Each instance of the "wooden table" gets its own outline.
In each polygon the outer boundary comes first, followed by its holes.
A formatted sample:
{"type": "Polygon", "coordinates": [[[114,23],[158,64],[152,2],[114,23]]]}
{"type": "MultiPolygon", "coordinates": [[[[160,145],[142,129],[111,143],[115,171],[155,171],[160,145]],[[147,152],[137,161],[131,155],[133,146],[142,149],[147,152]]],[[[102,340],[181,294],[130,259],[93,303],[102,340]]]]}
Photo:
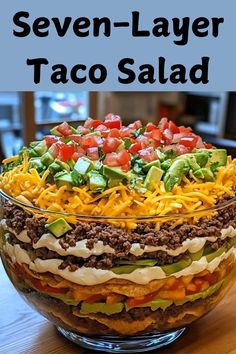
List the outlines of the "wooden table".
{"type": "MultiPolygon", "coordinates": [[[[54,326],[30,308],[20,297],[16,292],[7,277],[0,261],[0,354],[92,354],[92,352],[81,348],[71,343],[58,334],[54,326]]],[[[150,353],[173,354],[232,354],[236,353],[236,285],[231,291],[212,313],[208,314],[205,318],[190,326],[178,341],[162,350],[157,350],[150,353]]]]}

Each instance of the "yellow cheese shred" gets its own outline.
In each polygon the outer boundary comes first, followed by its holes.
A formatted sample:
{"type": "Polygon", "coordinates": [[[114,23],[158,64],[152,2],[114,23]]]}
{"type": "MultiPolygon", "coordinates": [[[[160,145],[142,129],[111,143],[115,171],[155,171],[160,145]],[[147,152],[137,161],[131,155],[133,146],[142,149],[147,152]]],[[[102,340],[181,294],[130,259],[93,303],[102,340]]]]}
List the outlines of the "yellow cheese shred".
{"type": "MultiPolygon", "coordinates": [[[[204,183],[200,180],[189,180],[186,176],[181,186],[175,186],[171,192],[166,192],[162,181],[158,184],[153,192],[148,191],[144,194],[140,194],[127,186],[121,185],[108,189],[97,195],[92,194],[87,185],[70,189],[66,185],[59,188],[54,184],[52,185],[46,182],[49,172],[48,170],[41,177],[35,169],[29,169],[28,158],[25,154],[22,164],[7,172],[0,176],[0,188],[9,195],[29,205],[34,205],[45,210],[75,214],[94,215],[116,217],[136,217],[148,216],[152,217],[159,216],[164,216],[157,221],[161,223],[166,221],[172,219],[173,225],[177,225],[183,221],[189,218],[195,221],[204,216],[210,216],[214,214],[214,210],[209,212],[205,210],[215,205],[217,201],[226,194],[230,196],[235,196],[236,180],[236,160],[228,157],[227,165],[219,168],[214,182],[206,182],[204,183]],[[174,220],[170,214],[182,214],[174,220]],[[188,213],[188,215],[183,215],[183,213],[188,213]]],[[[135,224],[134,219],[126,222],[127,225],[131,227],[135,224]]],[[[69,222],[76,222],[76,217],[68,217],[69,222]]],[[[57,216],[56,214],[48,216],[50,221],[57,216]]],[[[8,163],[13,160],[7,159],[3,162],[8,163]]]]}

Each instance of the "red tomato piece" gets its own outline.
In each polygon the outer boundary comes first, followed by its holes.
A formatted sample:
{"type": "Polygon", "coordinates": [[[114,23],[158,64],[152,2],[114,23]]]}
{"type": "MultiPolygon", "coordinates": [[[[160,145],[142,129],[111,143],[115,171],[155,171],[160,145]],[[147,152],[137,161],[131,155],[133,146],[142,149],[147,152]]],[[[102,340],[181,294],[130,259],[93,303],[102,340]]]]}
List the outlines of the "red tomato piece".
{"type": "Polygon", "coordinates": [[[135,129],[133,129],[126,127],[122,127],[120,131],[121,137],[124,138],[131,137],[131,135],[134,130],[135,129]]]}
{"type": "Polygon", "coordinates": [[[190,152],[189,148],[186,147],[182,145],[178,144],[174,144],[172,145],[167,145],[163,147],[163,152],[165,152],[169,150],[173,150],[174,151],[179,155],[185,154],[190,152]]]}
{"type": "Polygon", "coordinates": [[[52,146],[52,145],[58,141],[59,141],[60,138],[56,136],[52,135],[46,135],[44,138],[46,142],[47,146],[48,147],[52,146]]]}
{"type": "Polygon", "coordinates": [[[90,147],[95,147],[99,146],[102,142],[102,139],[98,136],[94,134],[92,135],[87,135],[82,137],[81,140],[81,147],[86,150],[90,147]]]}
{"type": "Polygon", "coordinates": [[[152,293],[141,297],[133,298],[128,298],[127,303],[129,307],[136,307],[136,306],[144,304],[149,302],[153,300],[153,299],[156,295],[156,293],[152,293]]]}
{"type": "Polygon", "coordinates": [[[207,149],[211,149],[213,145],[210,143],[204,143],[204,147],[207,149]]]}
{"type": "Polygon", "coordinates": [[[172,142],[173,138],[173,134],[169,128],[166,129],[165,128],[162,134],[162,137],[164,140],[166,144],[170,144],[172,142]]]}
{"type": "Polygon", "coordinates": [[[109,138],[120,138],[121,136],[121,131],[118,129],[116,128],[112,128],[114,129],[111,129],[108,135],[109,138]]]}
{"type": "Polygon", "coordinates": [[[94,160],[99,160],[99,158],[98,147],[90,147],[92,148],[88,148],[87,151],[87,155],[91,160],[96,161],[94,160]]]}
{"type": "Polygon", "coordinates": [[[122,142],[120,139],[116,138],[108,138],[106,139],[105,139],[103,144],[103,148],[102,148],[105,154],[108,153],[116,151],[118,147],[119,147],[122,142]]]}
{"type": "Polygon", "coordinates": [[[118,160],[118,155],[114,152],[106,154],[106,156],[103,162],[104,164],[109,166],[111,167],[115,167],[120,166],[120,162],[118,160]]]}
{"type": "Polygon", "coordinates": [[[72,134],[67,137],[69,138],[73,141],[77,143],[80,142],[81,142],[82,138],[81,135],[77,134],[72,134]]]}
{"type": "Polygon", "coordinates": [[[90,132],[89,129],[88,129],[83,126],[79,126],[78,125],[77,130],[83,134],[84,135],[89,133],[90,132]]]}
{"type": "Polygon", "coordinates": [[[89,128],[87,129],[95,128],[102,124],[103,124],[103,122],[99,120],[89,119],[87,120],[86,120],[84,124],[84,128],[89,128]]]}
{"type": "Polygon", "coordinates": [[[134,129],[134,130],[138,129],[142,127],[142,122],[139,120],[136,121],[128,125],[128,128],[134,129]]]}
{"type": "Polygon", "coordinates": [[[146,132],[150,132],[156,129],[158,129],[156,125],[152,123],[148,123],[146,127],[146,132]]]}
{"type": "Polygon", "coordinates": [[[129,147],[129,152],[132,154],[137,154],[138,151],[142,149],[142,145],[140,141],[137,142],[133,144],[129,147]]]}
{"type": "Polygon", "coordinates": [[[123,150],[119,152],[118,155],[118,161],[120,164],[121,165],[125,165],[129,163],[131,159],[131,157],[127,150],[123,150]]]}
{"type": "Polygon", "coordinates": [[[155,140],[160,141],[162,138],[162,133],[160,129],[156,129],[152,130],[149,134],[150,138],[154,139],[155,140]]]}
{"type": "Polygon", "coordinates": [[[147,147],[149,148],[143,149],[138,151],[138,156],[139,154],[140,158],[142,158],[147,162],[151,162],[158,159],[158,157],[156,152],[153,147],[147,147]]]}
{"type": "Polygon", "coordinates": [[[191,131],[192,133],[192,128],[190,127],[180,126],[179,127],[178,126],[179,130],[180,133],[189,134],[191,131]]]}
{"type": "Polygon", "coordinates": [[[194,135],[190,136],[187,136],[183,137],[179,140],[179,144],[184,145],[186,147],[190,148],[191,150],[196,147],[198,141],[198,137],[194,135]]]}
{"type": "Polygon", "coordinates": [[[108,114],[105,118],[105,121],[103,123],[106,127],[111,129],[114,128],[120,129],[122,125],[120,116],[112,114],[108,114]]]}
{"type": "Polygon", "coordinates": [[[72,158],[75,162],[81,157],[85,155],[85,153],[83,149],[82,148],[83,152],[77,151],[73,153],[72,158]]]}
{"type": "Polygon", "coordinates": [[[174,134],[175,134],[180,132],[179,127],[177,127],[175,123],[173,121],[169,121],[169,130],[174,134]]]}
{"type": "Polygon", "coordinates": [[[67,137],[72,134],[72,130],[70,125],[66,122],[63,122],[63,123],[57,126],[57,128],[56,128],[59,133],[66,137],[67,137]]]}
{"type": "Polygon", "coordinates": [[[151,144],[150,138],[146,137],[148,136],[140,135],[136,140],[136,142],[140,142],[143,149],[149,147],[151,144]]]}
{"type": "Polygon", "coordinates": [[[130,170],[131,164],[130,162],[126,164],[121,166],[121,167],[124,172],[128,172],[130,170]]]}
{"type": "Polygon", "coordinates": [[[64,162],[68,161],[72,156],[74,152],[73,148],[70,146],[62,142],[59,142],[59,141],[51,145],[54,147],[54,151],[53,154],[54,158],[58,158],[60,160],[64,162]]]}
{"type": "Polygon", "coordinates": [[[70,290],[67,288],[55,288],[48,285],[43,285],[40,280],[36,279],[30,279],[30,280],[34,287],[41,291],[49,293],[61,294],[59,293],[64,294],[66,293],[70,290]]]}
{"type": "Polygon", "coordinates": [[[168,119],[165,117],[163,117],[160,121],[158,125],[158,127],[162,130],[160,131],[164,131],[164,130],[169,128],[169,126],[168,119]]]}

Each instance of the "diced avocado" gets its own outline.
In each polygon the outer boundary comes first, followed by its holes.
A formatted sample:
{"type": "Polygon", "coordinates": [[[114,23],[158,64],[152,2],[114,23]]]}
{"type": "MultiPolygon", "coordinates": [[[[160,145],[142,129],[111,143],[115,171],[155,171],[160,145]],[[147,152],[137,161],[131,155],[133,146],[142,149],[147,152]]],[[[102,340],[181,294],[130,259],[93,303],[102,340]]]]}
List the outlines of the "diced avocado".
{"type": "Polygon", "coordinates": [[[201,152],[196,152],[194,155],[198,164],[201,166],[199,167],[204,167],[207,163],[209,158],[209,154],[205,151],[199,151],[201,152]]]}
{"type": "Polygon", "coordinates": [[[111,268],[111,271],[116,274],[127,274],[131,273],[137,269],[141,267],[140,266],[130,265],[125,265],[123,266],[119,266],[111,268]]]}
{"type": "Polygon", "coordinates": [[[164,161],[161,163],[161,169],[165,171],[167,171],[169,169],[173,162],[173,160],[169,159],[164,161]]]}
{"type": "Polygon", "coordinates": [[[234,237],[230,239],[229,242],[228,241],[230,247],[232,247],[236,245],[236,237],[234,237]]]}
{"type": "Polygon", "coordinates": [[[191,256],[192,261],[198,261],[203,255],[204,248],[202,248],[202,249],[195,253],[190,253],[190,258],[191,256]]]}
{"type": "Polygon", "coordinates": [[[198,177],[196,178],[205,179],[203,180],[207,181],[211,182],[215,180],[215,178],[213,172],[209,169],[211,168],[201,168],[199,169],[194,172],[194,176],[198,177]]]}
{"type": "Polygon", "coordinates": [[[141,266],[145,266],[150,267],[151,265],[151,267],[156,265],[157,261],[158,260],[152,259],[145,259],[143,260],[133,260],[135,261],[122,260],[118,261],[117,264],[122,265],[130,265],[141,266]]]}
{"type": "Polygon", "coordinates": [[[30,147],[33,148],[41,142],[39,141],[33,141],[30,143],[30,147]]]}
{"type": "Polygon", "coordinates": [[[160,182],[163,174],[163,171],[159,168],[155,166],[152,166],[149,170],[144,182],[144,187],[151,191],[153,191],[154,190],[156,185],[160,182]]]}
{"type": "Polygon", "coordinates": [[[75,163],[73,159],[71,159],[67,161],[67,163],[70,169],[73,170],[74,169],[75,163]]]}
{"type": "Polygon", "coordinates": [[[58,219],[49,224],[46,225],[46,228],[57,237],[60,237],[72,229],[70,225],[67,223],[65,219],[61,218],[59,219],[58,219]]]}
{"type": "Polygon", "coordinates": [[[59,188],[60,187],[65,185],[70,188],[71,188],[73,184],[72,178],[70,173],[68,173],[63,171],[61,172],[60,172],[54,175],[54,178],[55,182],[59,188]]]}
{"type": "Polygon", "coordinates": [[[82,302],[80,312],[83,314],[98,313],[102,313],[108,315],[119,313],[123,310],[124,306],[124,304],[122,303],[108,304],[104,303],[90,303],[82,302]]]}
{"type": "Polygon", "coordinates": [[[217,257],[218,257],[226,251],[226,247],[223,246],[221,247],[217,250],[214,252],[207,254],[206,257],[207,261],[210,262],[217,257]]]}
{"type": "Polygon", "coordinates": [[[53,127],[50,131],[51,135],[59,136],[59,137],[63,135],[57,130],[58,126],[53,127]]]}
{"type": "Polygon", "coordinates": [[[35,153],[36,152],[38,156],[41,156],[47,152],[47,145],[45,140],[40,141],[34,148],[35,153]]]}
{"type": "Polygon", "coordinates": [[[108,178],[108,182],[107,184],[109,188],[111,188],[115,187],[119,185],[121,181],[121,179],[116,179],[110,178],[109,180],[108,178]]]}
{"type": "Polygon", "coordinates": [[[123,171],[122,170],[121,168],[117,167],[111,167],[104,165],[103,168],[103,175],[107,177],[107,178],[116,179],[123,180],[121,179],[127,178],[127,173],[123,171]]]}
{"type": "Polygon", "coordinates": [[[34,149],[33,148],[29,148],[28,151],[29,158],[39,157],[38,156],[38,155],[34,149]]]}
{"type": "Polygon", "coordinates": [[[67,170],[65,171],[70,172],[70,168],[68,164],[58,159],[55,159],[55,162],[61,166],[61,170],[67,170]]]}
{"type": "Polygon", "coordinates": [[[71,173],[72,182],[73,186],[77,186],[77,187],[81,185],[82,183],[83,185],[84,179],[81,174],[80,174],[75,170],[74,169],[71,173]]]}
{"type": "Polygon", "coordinates": [[[45,170],[46,168],[43,164],[40,157],[35,157],[37,158],[31,158],[29,161],[29,169],[33,168],[37,170],[39,173],[45,170]]]}
{"type": "Polygon", "coordinates": [[[44,165],[48,166],[55,161],[54,160],[54,159],[52,155],[48,152],[46,152],[43,156],[42,154],[41,160],[44,165]]]}
{"type": "Polygon", "coordinates": [[[105,190],[107,183],[107,182],[103,175],[102,175],[97,171],[93,170],[88,173],[89,181],[89,187],[91,191],[95,193],[102,192],[105,190]]]}
{"type": "Polygon", "coordinates": [[[219,166],[225,166],[227,162],[227,153],[226,149],[210,149],[212,150],[208,150],[210,154],[210,157],[208,163],[211,164],[217,162],[218,162],[219,166]]]}
{"type": "Polygon", "coordinates": [[[170,275],[174,273],[178,272],[189,266],[190,266],[191,262],[192,264],[192,259],[189,257],[180,261],[169,265],[161,266],[162,270],[167,274],[165,275],[170,275]]]}
{"type": "Polygon", "coordinates": [[[180,184],[181,181],[183,176],[188,172],[187,170],[187,166],[189,171],[189,164],[187,163],[186,162],[185,158],[181,158],[183,159],[175,159],[174,161],[167,172],[166,173],[164,177],[164,183],[165,189],[167,192],[171,191],[176,184],[180,184]]]}
{"type": "Polygon", "coordinates": [[[50,173],[55,174],[59,172],[61,172],[61,165],[54,161],[53,163],[49,165],[49,169],[50,173]]]}
{"type": "Polygon", "coordinates": [[[78,159],[74,167],[75,170],[82,175],[84,175],[90,171],[93,167],[93,165],[92,161],[86,158],[86,157],[82,157],[78,159]]]}
{"type": "Polygon", "coordinates": [[[187,157],[186,158],[191,170],[195,171],[199,169],[200,167],[200,165],[198,164],[194,155],[190,155],[187,157]]]}
{"type": "Polygon", "coordinates": [[[164,161],[166,157],[165,154],[158,149],[156,149],[156,152],[158,157],[161,163],[162,162],[164,161]]]}
{"type": "Polygon", "coordinates": [[[155,166],[159,168],[161,167],[160,161],[158,160],[154,160],[156,161],[153,161],[143,166],[143,170],[145,171],[149,171],[152,166],[155,166]]]}

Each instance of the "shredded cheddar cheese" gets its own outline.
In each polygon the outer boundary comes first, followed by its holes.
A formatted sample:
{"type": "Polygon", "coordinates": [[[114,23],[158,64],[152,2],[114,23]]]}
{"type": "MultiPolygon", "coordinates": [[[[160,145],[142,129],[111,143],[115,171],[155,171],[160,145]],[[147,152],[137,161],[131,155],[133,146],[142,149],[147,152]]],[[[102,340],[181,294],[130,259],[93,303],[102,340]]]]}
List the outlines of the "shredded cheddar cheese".
{"type": "MultiPolygon", "coordinates": [[[[182,216],[173,223],[173,227],[177,225],[190,216],[194,221],[203,216],[210,216],[214,214],[214,210],[210,212],[204,209],[214,206],[217,201],[224,195],[234,196],[236,185],[236,161],[228,157],[227,165],[218,169],[216,180],[213,182],[203,182],[197,179],[191,182],[186,176],[181,186],[175,186],[171,192],[166,192],[164,186],[163,181],[159,183],[153,192],[149,191],[143,194],[139,194],[134,190],[125,185],[121,185],[108,189],[96,196],[90,192],[87,186],[75,187],[69,190],[66,185],[59,188],[55,185],[47,184],[46,180],[49,173],[47,170],[41,177],[35,169],[29,169],[28,164],[28,158],[25,154],[22,164],[0,176],[0,188],[9,195],[29,205],[34,205],[42,209],[57,212],[63,212],[73,214],[97,215],[114,217],[157,216],[166,216],[159,222],[164,222],[168,220],[168,214],[177,214],[190,213],[189,216],[182,216]],[[199,212],[196,214],[191,215],[191,213],[199,212]]],[[[131,227],[135,224],[133,219],[126,223],[131,227]]],[[[68,217],[70,222],[76,222],[76,217],[68,217]]],[[[49,220],[53,219],[57,215],[50,215],[49,220]]],[[[13,160],[7,159],[3,162],[8,163],[13,160]]]]}

